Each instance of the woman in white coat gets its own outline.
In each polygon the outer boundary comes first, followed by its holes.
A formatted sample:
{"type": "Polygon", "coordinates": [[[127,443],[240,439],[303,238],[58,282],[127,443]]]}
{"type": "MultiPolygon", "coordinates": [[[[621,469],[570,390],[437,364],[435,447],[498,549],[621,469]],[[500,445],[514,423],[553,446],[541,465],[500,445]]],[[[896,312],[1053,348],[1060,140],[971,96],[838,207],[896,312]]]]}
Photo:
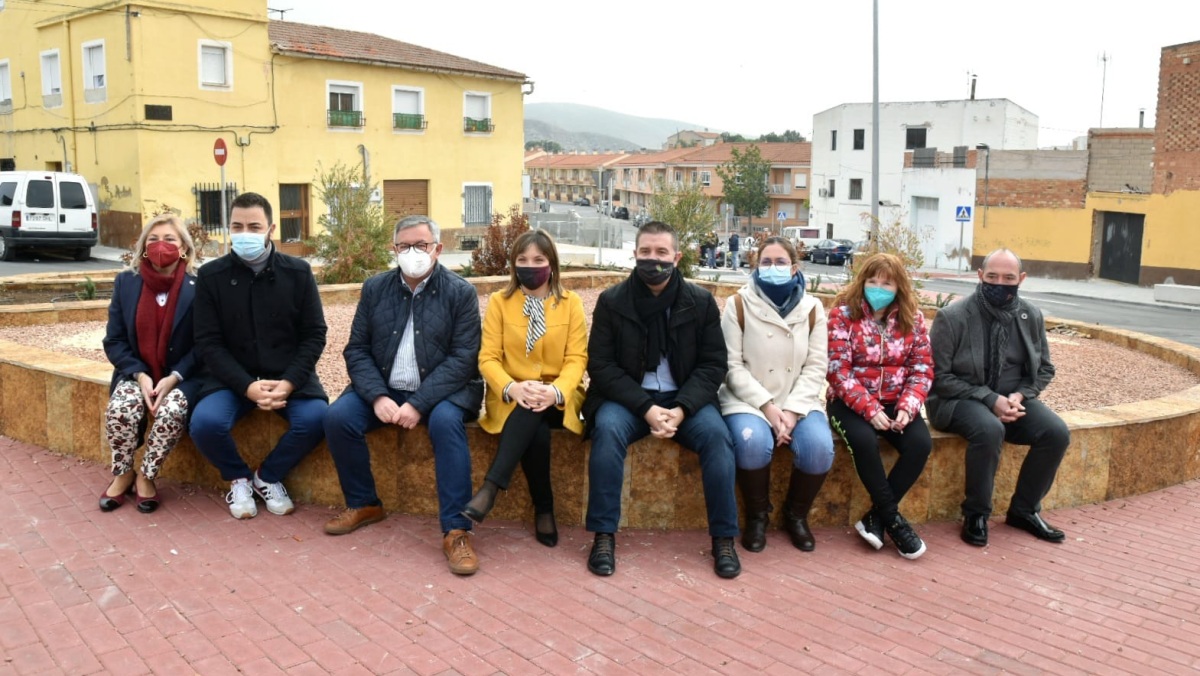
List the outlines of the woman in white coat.
{"type": "Polygon", "coordinates": [[[766,530],[772,508],[769,498],[771,460],[776,447],[789,447],[794,454],[793,467],[784,508],[784,527],[797,549],[813,551],[815,544],[806,519],[833,461],[833,443],[821,396],[828,367],[826,317],[821,301],[807,294],[795,247],[787,238],[771,237],[764,240],[757,252],[757,266],[748,284],[727,300],[721,324],[728,348],[728,375],[718,394],[722,412],[733,438],[738,478],[747,517],[742,540],[745,549],[756,553],[766,546],[766,530]]]}

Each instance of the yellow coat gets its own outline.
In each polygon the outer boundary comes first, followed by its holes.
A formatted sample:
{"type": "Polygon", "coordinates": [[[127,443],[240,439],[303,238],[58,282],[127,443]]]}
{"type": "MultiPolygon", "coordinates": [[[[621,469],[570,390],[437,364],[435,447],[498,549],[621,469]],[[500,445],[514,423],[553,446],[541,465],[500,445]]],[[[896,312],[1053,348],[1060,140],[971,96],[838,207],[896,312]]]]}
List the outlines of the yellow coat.
{"type": "Polygon", "coordinates": [[[587,332],[583,302],[577,293],[565,289],[562,301],[557,301],[552,294],[544,301],[546,332],[535,344],[532,352],[527,355],[525,350],[528,320],[523,311],[526,295],[519,289],[506,299],[499,291],[491,295],[484,319],[479,360],[479,369],[487,385],[484,413],[477,422],[486,432],[499,434],[508,416],[516,406],[515,402],[505,403],[502,397],[503,390],[510,382],[532,380],[553,384],[563,393],[564,427],[578,434],[583,432],[580,411],[584,398],[581,382],[587,363],[587,332]]]}

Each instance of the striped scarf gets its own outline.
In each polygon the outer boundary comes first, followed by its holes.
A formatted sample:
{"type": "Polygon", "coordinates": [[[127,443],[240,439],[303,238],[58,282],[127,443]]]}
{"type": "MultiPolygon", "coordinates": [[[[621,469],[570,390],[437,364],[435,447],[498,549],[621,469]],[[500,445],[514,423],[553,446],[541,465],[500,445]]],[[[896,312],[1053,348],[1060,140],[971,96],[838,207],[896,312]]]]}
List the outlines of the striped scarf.
{"type": "Polygon", "coordinates": [[[522,314],[529,318],[526,340],[526,349],[527,355],[532,352],[534,345],[545,333],[546,326],[544,312],[544,299],[526,295],[522,314]]]}

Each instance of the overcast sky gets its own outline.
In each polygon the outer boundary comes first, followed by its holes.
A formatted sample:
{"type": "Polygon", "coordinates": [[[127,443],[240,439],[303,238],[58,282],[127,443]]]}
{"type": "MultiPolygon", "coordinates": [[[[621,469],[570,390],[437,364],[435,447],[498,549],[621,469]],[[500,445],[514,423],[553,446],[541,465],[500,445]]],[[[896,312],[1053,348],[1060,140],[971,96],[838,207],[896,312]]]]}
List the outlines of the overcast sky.
{"type": "MultiPolygon", "coordinates": [[[[384,3],[373,0],[269,0],[272,8],[291,8],[287,20],[366,31],[522,72],[537,84],[526,102],[573,102],[640,116],[675,119],[752,136],[791,128],[810,136],[813,114],[843,103],[871,101],[872,94],[872,1],[801,2],[754,0],[689,5],[651,0],[610,0],[606,2],[471,0],[384,3]]],[[[1010,0],[995,3],[964,0],[880,0],[880,99],[884,102],[959,99],[969,96],[969,72],[978,75],[976,98],[1006,98],[1040,116],[1039,146],[1062,145],[1101,123],[1102,54],[1108,54],[1103,126],[1137,126],[1138,109],[1146,109],[1146,126],[1154,125],[1161,47],[1200,40],[1200,0],[1010,0]]]]}

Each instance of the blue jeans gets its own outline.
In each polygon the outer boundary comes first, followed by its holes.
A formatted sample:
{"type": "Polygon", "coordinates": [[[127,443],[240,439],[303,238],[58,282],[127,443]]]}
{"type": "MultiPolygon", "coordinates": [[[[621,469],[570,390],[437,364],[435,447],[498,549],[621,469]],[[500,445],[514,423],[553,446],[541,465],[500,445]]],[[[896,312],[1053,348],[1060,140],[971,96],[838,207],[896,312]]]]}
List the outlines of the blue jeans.
{"type": "MultiPolygon", "coordinates": [[[[366,434],[385,425],[375,414],[372,406],[352,391],[345,393],[332,404],[325,419],[325,432],[331,455],[336,467],[347,507],[356,508],[381,504],[371,469],[369,450],[365,438],[366,434]]],[[[458,529],[471,530],[471,521],[459,513],[472,496],[471,461],[464,424],[468,412],[444,399],[425,418],[433,448],[436,485],[439,503],[439,520],[443,532],[458,529]]],[[[403,405],[411,393],[389,389],[389,397],[399,405],[403,405]]]]}
{"type": "MultiPolygon", "coordinates": [[[[794,455],[793,464],[795,469],[805,474],[820,475],[828,473],[834,460],[832,433],[825,415],[821,410],[815,410],[798,420],[792,432],[792,439],[789,446],[794,455]]],[[[746,470],[756,470],[768,466],[771,462],[776,443],[773,431],[766,420],[753,414],[738,413],[723,417],[732,437],[737,467],[746,470]]]]}
{"type": "MultiPolygon", "coordinates": [[[[196,404],[191,417],[189,433],[198,450],[217,468],[224,480],[249,479],[254,473],[240,456],[232,437],[232,430],[237,422],[256,407],[255,403],[229,389],[220,389],[206,396],[196,404]]],[[[319,444],[324,435],[323,421],[328,407],[326,400],[315,398],[289,398],[285,407],[274,412],[288,421],[289,428],[261,464],[258,473],[261,480],[268,483],[279,482],[309,453],[319,444]]]]}
{"type": "MultiPolygon", "coordinates": [[[[599,408],[595,416],[589,465],[589,498],[585,529],[592,532],[615,533],[618,529],[621,511],[621,496],[624,479],[624,466],[628,445],[648,435],[650,431],[645,419],[619,404],[607,400],[599,408]]],[[[674,437],[676,441],[699,456],[710,534],[714,537],[735,537],[739,534],[735,490],[735,465],[729,433],[716,406],[709,404],[684,419],[674,437]]],[[[648,392],[658,405],[675,400],[676,392],[648,392]]]]}
{"type": "Polygon", "coordinates": [[[706,257],[707,263],[707,267],[712,268],[716,268],[716,247],[714,246],[708,248],[706,257]]]}
{"type": "Polygon", "coordinates": [[[730,268],[736,271],[739,269],[740,265],[739,255],[740,251],[732,251],[728,253],[728,257],[731,261],[730,268]]]}

